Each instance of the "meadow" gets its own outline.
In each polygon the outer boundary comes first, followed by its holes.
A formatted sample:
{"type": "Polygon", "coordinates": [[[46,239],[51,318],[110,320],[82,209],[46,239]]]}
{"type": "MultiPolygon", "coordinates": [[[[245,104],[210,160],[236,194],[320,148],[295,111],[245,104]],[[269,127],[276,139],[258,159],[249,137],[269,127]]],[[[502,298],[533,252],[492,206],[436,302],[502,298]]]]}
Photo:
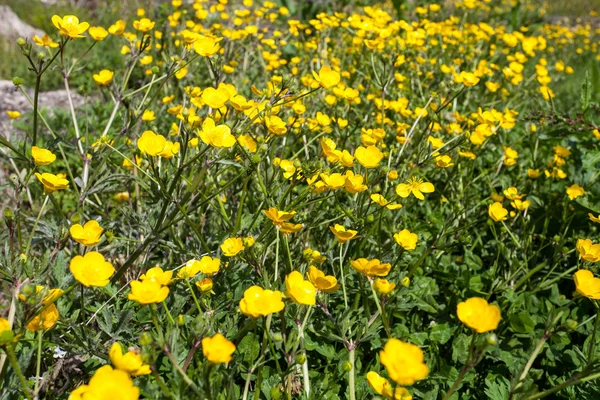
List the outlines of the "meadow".
{"type": "Polygon", "coordinates": [[[111,2],[90,7],[63,2],[53,5],[3,0],[22,18],[47,34],[5,42],[0,72],[28,102],[26,110],[7,110],[0,138],[1,199],[0,262],[0,399],[132,400],[137,399],[392,399],[491,400],[592,399],[600,398],[600,183],[600,21],[598,4],[574,1],[569,5],[534,0],[382,1],[323,1],[190,0],[111,2]],[[46,91],[59,89],[66,95],[65,107],[45,107],[39,101],[46,91]]]}

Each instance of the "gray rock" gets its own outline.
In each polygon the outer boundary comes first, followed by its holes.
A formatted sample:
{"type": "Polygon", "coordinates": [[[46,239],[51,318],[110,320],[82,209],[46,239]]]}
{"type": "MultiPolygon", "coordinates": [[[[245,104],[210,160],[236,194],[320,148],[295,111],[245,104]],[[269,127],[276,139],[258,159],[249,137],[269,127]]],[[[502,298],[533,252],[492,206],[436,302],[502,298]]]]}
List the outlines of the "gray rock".
{"type": "Polygon", "coordinates": [[[21,37],[32,39],[34,35],[41,37],[46,33],[27,24],[21,20],[19,18],[12,10],[9,6],[0,6],[0,36],[10,39],[15,39],[21,37]]]}

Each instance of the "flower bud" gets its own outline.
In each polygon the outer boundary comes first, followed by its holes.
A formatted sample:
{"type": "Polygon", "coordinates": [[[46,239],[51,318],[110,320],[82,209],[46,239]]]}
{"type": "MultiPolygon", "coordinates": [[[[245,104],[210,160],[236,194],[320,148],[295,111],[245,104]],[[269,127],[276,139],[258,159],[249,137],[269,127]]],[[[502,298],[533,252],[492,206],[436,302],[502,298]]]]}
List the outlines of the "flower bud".
{"type": "Polygon", "coordinates": [[[11,209],[7,208],[5,208],[3,212],[4,217],[8,219],[11,219],[13,216],[13,211],[11,209]]]}
{"type": "Polygon", "coordinates": [[[369,215],[367,218],[367,222],[371,223],[374,222],[374,217],[373,215],[369,215]]]}
{"type": "Polygon", "coordinates": [[[16,86],[18,86],[22,84],[23,82],[22,78],[18,77],[13,77],[13,84],[16,86]]]}
{"type": "Polygon", "coordinates": [[[151,72],[154,74],[158,74],[160,71],[160,70],[158,66],[154,66],[151,68],[151,72]]]}
{"type": "Polygon", "coordinates": [[[253,156],[252,154],[251,160],[253,164],[256,164],[260,163],[261,159],[261,158],[258,154],[254,154],[253,156]]]}
{"type": "Polygon", "coordinates": [[[272,387],[270,391],[270,395],[271,399],[276,400],[277,400],[281,399],[282,395],[280,390],[278,387],[274,386],[275,387],[272,387]]]}
{"type": "Polygon", "coordinates": [[[145,346],[147,346],[151,344],[153,340],[151,334],[147,332],[143,332],[140,336],[140,345],[145,346]]]}
{"type": "Polygon", "coordinates": [[[28,259],[27,255],[23,253],[21,253],[19,257],[19,260],[24,263],[26,263],[28,259]]]}
{"type": "Polygon", "coordinates": [[[566,325],[568,329],[572,330],[576,328],[578,326],[578,322],[572,319],[567,319],[565,325],[566,325]]]}
{"type": "Polygon", "coordinates": [[[345,372],[348,372],[352,370],[352,364],[349,362],[345,362],[342,367],[345,372]]]}
{"type": "Polygon", "coordinates": [[[283,340],[282,334],[278,332],[274,333],[272,333],[271,337],[274,342],[279,342],[283,340]]]}
{"type": "Polygon", "coordinates": [[[490,334],[486,335],[486,343],[489,345],[494,346],[497,344],[498,340],[498,338],[496,334],[494,333],[488,333],[490,334]]]}
{"type": "Polygon", "coordinates": [[[184,318],[182,314],[179,314],[177,319],[177,323],[179,326],[183,326],[185,322],[184,318]]]}
{"type": "Polygon", "coordinates": [[[410,279],[409,277],[406,277],[402,278],[401,282],[402,286],[407,287],[410,285],[410,279]]]}
{"type": "Polygon", "coordinates": [[[304,354],[300,354],[295,357],[296,364],[303,364],[306,360],[306,355],[304,354]]]}
{"type": "Polygon", "coordinates": [[[17,40],[17,44],[20,46],[23,46],[27,44],[25,43],[27,43],[25,39],[21,37],[20,36],[17,40]]]}

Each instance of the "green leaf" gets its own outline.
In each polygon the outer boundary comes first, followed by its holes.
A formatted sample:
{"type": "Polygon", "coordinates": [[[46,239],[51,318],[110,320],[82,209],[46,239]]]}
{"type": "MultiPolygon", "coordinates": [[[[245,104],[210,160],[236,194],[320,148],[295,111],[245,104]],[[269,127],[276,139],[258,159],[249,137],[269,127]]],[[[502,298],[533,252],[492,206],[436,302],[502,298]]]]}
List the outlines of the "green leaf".
{"type": "Polygon", "coordinates": [[[445,324],[440,324],[433,326],[429,335],[429,339],[434,342],[441,344],[445,344],[449,340],[456,329],[456,327],[452,327],[448,324],[444,323],[445,324]]]}
{"type": "Polygon", "coordinates": [[[453,362],[457,363],[464,364],[467,358],[468,349],[470,341],[470,337],[463,333],[460,333],[454,340],[452,346],[452,358],[453,362]]]}
{"type": "Polygon", "coordinates": [[[588,69],[585,74],[584,83],[583,81],[580,97],[581,109],[584,113],[587,110],[590,104],[592,95],[592,88],[591,77],[588,69]]]}
{"type": "Polygon", "coordinates": [[[492,381],[486,379],[486,386],[485,393],[490,400],[504,400],[509,398],[509,381],[505,377],[501,376],[496,376],[496,378],[492,381]]]}
{"type": "Polygon", "coordinates": [[[517,314],[511,315],[509,320],[512,328],[518,333],[529,333],[533,331],[535,326],[534,322],[531,318],[528,313],[522,312],[517,314]]]}

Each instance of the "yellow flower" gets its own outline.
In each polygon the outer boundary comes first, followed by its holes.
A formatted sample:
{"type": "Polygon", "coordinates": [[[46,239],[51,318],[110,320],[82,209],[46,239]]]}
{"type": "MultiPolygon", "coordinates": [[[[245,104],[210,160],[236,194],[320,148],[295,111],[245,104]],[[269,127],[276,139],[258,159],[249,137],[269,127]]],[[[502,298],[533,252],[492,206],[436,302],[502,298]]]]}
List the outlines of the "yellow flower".
{"type": "Polygon", "coordinates": [[[68,180],[57,175],[46,173],[41,174],[39,173],[35,173],[37,178],[44,186],[44,193],[48,194],[52,193],[57,190],[67,189],[69,185],[68,180]]]}
{"type": "Polygon", "coordinates": [[[403,342],[394,338],[390,338],[380,353],[380,363],[385,366],[389,377],[395,382],[400,385],[405,386],[414,384],[416,381],[424,379],[429,374],[429,368],[424,362],[424,355],[421,349],[417,346],[413,344],[403,342]]]}
{"type": "Polygon", "coordinates": [[[209,292],[211,291],[213,287],[213,283],[212,279],[208,278],[203,278],[205,279],[200,280],[195,283],[198,289],[202,292],[209,292]]]}
{"type": "Polygon", "coordinates": [[[495,202],[489,206],[488,211],[489,216],[495,221],[497,222],[504,221],[507,219],[508,212],[509,211],[504,208],[500,202],[495,202]]]}
{"type": "Polygon", "coordinates": [[[234,238],[229,238],[224,241],[220,246],[220,248],[224,255],[228,257],[233,257],[245,249],[242,239],[238,237],[232,237],[234,238]]]}
{"type": "Polygon", "coordinates": [[[252,138],[252,136],[244,134],[242,134],[238,136],[237,141],[240,145],[244,147],[247,151],[251,153],[255,153],[257,150],[257,145],[256,141],[252,138]]]}
{"type": "Polygon", "coordinates": [[[104,40],[107,36],[108,35],[108,31],[102,27],[90,27],[88,31],[89,35],[96,41],[100,41],[104,40]]]}
{"type": "Polygon", "coordinates": [[[150,374],[151,372],[150,366],[143,363],[141,355],[137,352],[129,351],[124,354],[123,353],[121,345],[116,341],[110,348],[109,355],[111,362],[115,368],[115,369],[123,371],[133,376],[138,376],[150,374]]]}
{"type": "Polygon", "coordinates": [[[231,361],[233,352],[236,350],[236,346],[232,342],[227,340],[222,334],[218,333],[211,337],[206,337],[202,339],[202,348],[204,356],[212,363],[215,364],[227,363],[231,361]]]}
{"type": "Polygon", "coordinates": [[[354,155],[360,164],[366,168],[376,168],[379,164],[383,157],[383,153],[375,146],[369,146],[367,147],[359,146],[356,150],[354,155]]]}
{"type": "Polygon", "coordinates": [[[156,119],[154,111],[149,110],[145,110],[143,113],[142,118],[141,116],[142,121],[153,121],[156,119]]]}
{"type": "Polygon", "coordinates": [[[284,211],[280,211],[273,207],[267,210],[263,210],[264,215],[273,222],[274,225],[276,226],[280,225],[289,220],[297,213],[294,211],[288,212],[284,211]]]}
{"type": "Polygon", "coordinates": [[[173,142],[167,140],[165,146],[162,151],[158,154],[161,157],[168,159],[172,158],[174,155],[178,154],[180,147],[180,143],[178,142],[173,143],[173,142]]]}
{"type": "Polygon", "coordinates": [[[490,305],[484,298],[474,297],[458,304],[457,309],[458,319],[468,327],[479,333],[483,333],[494,330],[497,328],[501,319],[500,310],[497,305],[490,305]]]}
{"type": "Polygon", "coordinates": [[[355,260],[351,260],[350,262],[352,266],[357,272],[362,273],[369,277],[378,276],[387,276],[391,269],[391,264],[388,263],[382,264],[379,259],[375,259],[369,260],[365,258],[360,258],[355,260]]]}
{"type": "Polygon", "coordinates": [[[96,220],[89,221],[83,226],[79,224],[75,224],[70,227],[70,233],[73,239],[77,242],[86,246],[94,246],[100,242],[100,238],[104,229],[102,228],[96,220]]]}
{"type": "Polygon", "coordinates": [[[418,178],[414,177],[406,182],[399,184],[396,188],[396,192],[399,196],[403,198],[407,198],[411,193],[417,198],[424,201],[424,197],[423,193],[431,193],[435,191],[434,185],[429,182],[425,182],[421,179],[416,179],[418,178]]]}
{"type": "Polygon", "coordinates": [[[114,199],[117,201],[122,202],[128,201],[130,198],[129,192],[119,192],[114,195],[114,199]]]}
{"type": "Polygon", "coordinates": [[[353,194],[361,192],[369,188],[363,183],[364,179],[363,175],[355,174],[352,171],[348,170],[345,175],[345,185],[344,187],[347,192],[353,194]]]}
{"type": "Polygon", "coordinates": [[[128,299],[139,303],[143,305],[155,303],[160,303],[166,299],[169,293],[169,288],[159,283],[149,279],[142,281],[135,280],[130,283],[131,291],[128,295],[128,299]]]}
{"type": "Polygon", "coordinates": [[[309,281],[304,279],[301,273],[297,271],[293,271],[287,276],[285,281],[286,285],[286,296],[290,298],[296,303],[306,305],[314,305],[316,302],[316,290],[314,285],[309,281]]]}
{"type": "Polygon", "coordinates": [[[219,109],[226,105],[224,104],[231,98],[231,93],[227,90],[225,86],[219,85],[216,89],[211,87],[205,89],[202,93],[201,99],[205,104],[214,109],[219,109]]]}
{"type": "Polygon", "coordinates": [[[147,154],[151,156],[156,156],[161,154],[167,146],[167,141],[165,137],[161,135],[148,130],[143,132],[141,137],[138,139],[137,144],[138,148],[143,154],[147,154]]]}
{"type": "Polygon", "coordinates": [[[435,157],[436,165],[437,167],[442,168],[446,168],[450,167],[454,165],[450,156],[446,155],[442,155],[435,157]]]}
{"type": "Polygon", "coordinates": [[[290,234],[295,233],[302,229],[303,228],[303,224],[297,224],[285,222],[275,227],[283,234],[290,234]]]}
{"type": "Polygon", "coordinates": [[[308,273],[308,279],[314,286],[318,290],[323,292],[330,293],[334,292],[338,290],[340,286],[337,280],[334,276],[325,275],[325,273],[314,266],[309,266],[308,273]]]}
{"type": "Polygon", "coordinates": [[[478,84],[480,80],[475,74],[469,72],[463,71],[462,71],[459,76],[459,81],[466,87],[470,87],[474,86],[478,84]]]}
{"type": "Polygon", "coordinates": [[[171,282],[173,271],[171,270],[165,271],[158,266],[154,266],[156,267],[151,268],[141,275],[139,279],[142,281],[149,280],[153,281],[162,285],[167,285],[171,282]]]}
{"type": "Polygon", "coordinates": [[[137,30],[143,32],[147,32],[153,29],[156,23],[147,18],[143,18],[139,20],[135,20],[133,23],[133,27],[137,30]]]}
{"type": "Polygon", "coordinates": [[[357,234],[358,232],[354,230],[348,229],[347,230],[344,226],[337,224],[336,223],[334,227],[330,226],[330,229],[333,234],[337,237],[338,241],[340,244],[359,237],[357,234]]]}
{"type": "Polygon", "coordinates": [[[580,255],[580,258],[588,262],[596,262],[600,261],[600,244],[595,244],[589,239],[578,239],[576,243],[576,248],[580,255]]]}
{"type": "Polygon", "coordinates": [[[32,146],[32,158],[34,159],[35,165],[40,166],[48,165],[56,160],[56,155],[49,150],[37,147],[38,146],[32,146]]]}
{"type": "Polygon", "coordinates": [[[111,71],[106,69],[102,69],[98,74],[93,74],[93,78],[96,83],[102,86],[106,86],[110,84],[112,81],[114,74],[115,73],[111,71]]]}
{"type": "Polygon", "coordinates": [[[218,52],[220,48],[219,43],[223,38],[218,38],[213,36],[209,36],[199,35],[194,42],[193,47],[195,52],[204,57],[210,57],[218,52]]]}
{"type": "Polygon", "coordinates": [[[120,35],[125,32],[126,24],[124,20],[123,20],[119,20],[109,27],[108,32],[113,35],[120,35]]]}
{"type": "Polygon", "coordinates": [[[82,256],[78,255],[73,258],[70,263],[70,270],[76,280],[85,286],[104,287],[109,283],[110,277],[114,274],[115,270],[112,264],[105,260],[104,256],[98,252],[89,252],[82,256]]]}
{"type": "Polygon", "coordinates": [[[587,270],[578,270],[574,275],[574,279],[576,287],[576,291],[581,295],[588,298],[597,300],[600,299],[600,279],[595,277],[591,271],[587,270]]]}
{"type": "Polygon", "coordinates": [[[235,145],[236,141],[235,137],[231,133],[230,127],[224,124],[216,125],[212,118],[208,117],[202,124],[202,129],[199,133],[200,138],[204,143],[217,148],[229,148],[235,145]]]}
{"type": "Polygon", "coordinates": [[[371,194],[370,199],[378,204],[383,207],[385,207],[391,210],[399,209],[403,207],[400,203],[393,204],[385,199],[382,194],[377,193],[373,193],[375,194],[371,194]]]}
{"type": "Polygon", "coordinates": [[[526,200],[522,201],[517,199],[512,202],[511,201],[511,206],[516,209],[520,211],[523,211],[527,209],[530,205],[530,201],[526,200]]]}
{"type": "Polygon", "coordinates": [[[593,214],[589,213],[588,214],[589,219],[593,222],[600,223],[600,215],[597,217],[596,218],[593,214]]]}
{"type": "Polygon", "coordinates": [[[258,286],[252,286],[244,292],[244,296],[239,304],[240,310],[246,315],[255,318],[257,318],[281,311],[284,307],[284,303],[282,301],[282,293],[278,291],[265,290],[258,286]]]}
{"type": "Polygon", "coordinates": [[[330,174],[323,173],[320,175],[322,180],[327,187],[332,190],[336,190],[341,188],[345,186],[346,182],[346,177],[340,173],[336,173],[330,174]]]}
{"type": "Polygon", "coordinates": [[[6,331],[10,331],[12,329],[8,320],[4,318],[0,318],[0,334],[6,331]]]}
{"type": "Polygon", "coordinates": [[[287,132],[287,128],[285,123],[280,117],[276,116],[268,116],[264,118],[265,125],[269,131],[271,133],[278,136],[284,136],[287,132]]]}
{"type": "Polygon", "coordinates": [[[570,200],[574,200],[575,198],[583,196],[585,194],[584,189],[583,187],[582,187],[577,184],[573,184],[573,185],[567,188],[566,192],[570,200]]]}
{"type": "Polygon", "coordinates": [[[134,384],[128,373],[117,369],[113,369],[109,364],[97,369],[87,385],[82,385],[70,393],[69,400],[86,400],[90,399],[107,400],[113,399],[126,400],[139,400],[139,390],[134,384]]]}
{"type": "Polygon", "coordinates": [[[73,39],[84,37],[81,35],[89,28],[89,23],[85,22],[80,23],[79,19],[75,16],[71,15],[65,15],[62,19],[59,15],[54,15],[51,20],[54,25],[59,31],[61,35],[69,37],[73,39]]]}
{"type": "Polygon", "coordinates": [[[377,372],[371,371],[366,374],[367,381],[369,385],[377,394],[381,395],[387,399],[400,400],[413,400],[411,395],[406,388],[401,387],[397,387],[394,392],[393,387],[388,380],[380,376],[377,372]]]}
{"type": "Polygon", "coordinates": [[[18,111],[13,111],[9,110],[8,112],[7,110],[7,114],[10,119],[13,120],[17,119],[21,117],[21,113],[18,111]]]}
{"type": "Polygon", "coordinates": [[[385,279],[381,279],[377,278],[373,283],[373,287],[376,292],[383,296],[385,296],[395,289],[396,285],[396,284],[385,279]]]}
{"type": "Polygon", "coordinates": [[[312,73],[315,80],[319,83],[322,88],[328,89],[333,87],[337,85],[340,81],[340,74],[332,69],[328,66],[323,66],[320,70],[318,74],[314,71],[312,73]]]}
{"type": "Polygon", "coordinates": [[[192,277],[200,272],[208,276],[211,276],[219,272],[220,268],[220,264],[221,260],[218,258],[213,258],[209,256],[203,256],[199,261],[194,259],[187,262],[185,267],[181,269],[178,275],[179,278],[192,277]]]}
{"type": "Polygon", "coordinates": [[[507,199],[509,200],[513,200],[518,199],[518,200],[522,199],[525,195],[526,194],[520,194],[518,193],[518,189],[515,187],[510,187],[503,191],[503,192],[507,199]]]}
{"type": "Polygon", "coordinates": [[[46,331],[52,329],[56,324],[58,320],[59,316],[58,310],[55,304],[51,304],[44,308],[43,311],[34,318],[27,324],[26,328],[28,331],[35,332],[42,330],[46,331]]]}
{"type": "Polygon", "coordinates": [[[56,48],[60,45],[58,43],[54,42],[50,36],[46,34],[44,34],[41,38],[36,35],[34,35],[33,40],[38,46],[54,48],[56,48]]]}

